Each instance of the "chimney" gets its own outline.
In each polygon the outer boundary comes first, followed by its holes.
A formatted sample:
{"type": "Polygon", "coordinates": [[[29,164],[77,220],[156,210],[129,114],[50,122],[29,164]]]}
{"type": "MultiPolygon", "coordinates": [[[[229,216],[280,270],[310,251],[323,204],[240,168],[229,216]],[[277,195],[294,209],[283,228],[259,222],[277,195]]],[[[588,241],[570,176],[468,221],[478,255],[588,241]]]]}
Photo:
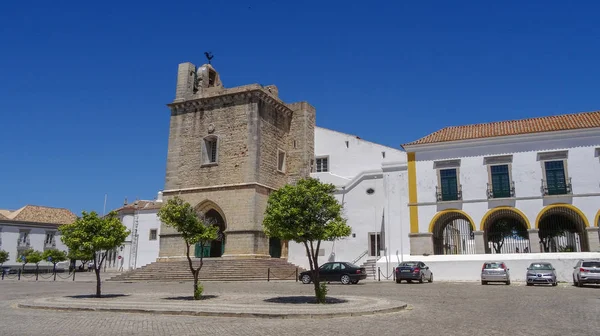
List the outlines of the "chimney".
{"type": "Polygon", "coordinates": [[[162,191],[159,191],[157,195],[156,201],[158,202],[162,202],[163,200],[163,195],[162,191]]]}

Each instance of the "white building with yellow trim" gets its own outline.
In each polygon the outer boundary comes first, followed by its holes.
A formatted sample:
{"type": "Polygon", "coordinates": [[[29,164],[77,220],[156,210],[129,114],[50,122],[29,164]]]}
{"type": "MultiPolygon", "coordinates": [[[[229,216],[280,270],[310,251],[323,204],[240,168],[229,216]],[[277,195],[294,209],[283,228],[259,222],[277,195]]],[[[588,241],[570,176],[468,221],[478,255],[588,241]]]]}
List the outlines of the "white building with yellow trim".
{"type": "MultiPolygon", "coordinates": [[[[600,209],[600,111],[566,115],[445,128],[404,146],[408,161],[407,203],[392,201],[392,207],[401,207],[400,216],[408,216],[409,255],[400,255],[403,260],[421,260],[431,265],[438,279],[459,280],[478,280],[482,261],[488,260],[503,260],[512,268],[515,279],[524,278],[527,265],[534,261],[550,261],[558,268],[560,280],[571,281],[572,267],[579,258],[600,257],[600,236],[598,232],[600,209]]],[[[377,262],[380,267],[388,267],[383,257],[377,262]]]]}

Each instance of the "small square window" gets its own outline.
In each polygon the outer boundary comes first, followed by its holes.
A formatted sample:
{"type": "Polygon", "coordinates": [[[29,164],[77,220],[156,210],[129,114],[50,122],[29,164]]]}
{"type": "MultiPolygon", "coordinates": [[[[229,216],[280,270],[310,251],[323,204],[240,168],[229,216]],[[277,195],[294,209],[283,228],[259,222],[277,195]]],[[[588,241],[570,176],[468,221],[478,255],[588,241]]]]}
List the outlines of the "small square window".
{"type": "Polygon", "coordinates": [[[279,172],[285,172],[286,158],[286,154],[284,151],[280,150],[278,150],[278,154],[277,169],[279,172]]]}
{"type": "Polygon", "coordinates": [[[328,157],[323,157],[319,158],[316,158],[316,171],[319,172],[327,172],[329,171],[328,166],[328,157]]]}
{"type": "Polygon", "coordinates": [[[157,229],[151,229],[150,232],[149,236],[149,240],[157,240],[157,229]]]}

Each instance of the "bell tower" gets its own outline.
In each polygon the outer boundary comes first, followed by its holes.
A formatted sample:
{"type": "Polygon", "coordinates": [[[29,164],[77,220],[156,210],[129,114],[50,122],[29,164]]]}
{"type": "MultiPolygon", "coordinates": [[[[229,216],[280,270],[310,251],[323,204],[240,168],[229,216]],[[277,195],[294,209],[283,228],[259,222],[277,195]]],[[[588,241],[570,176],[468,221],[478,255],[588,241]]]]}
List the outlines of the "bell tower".
{"type": "MultiPolygon", "coordinates": [[[[262,222],[269,194],[284,185],[309,175],[314,154],[315,109],[306,102],[287,104],[279,98],[277,86],[252,84],[230,88],[224,87],[219,74],[210,63],[197,67],[191,63],[181,63],[179,67],[174,101],[168,105],[171,115],[165,180],[164,199],[180,196],[201,212],[220,216],[220,248],[211,249],[210,257],[225,257],[246,258],[269,257],[269,241],[262,229],[262,222]]],[[[185,257],[185,245],[180,236],[172,229],[163,225],[161,229],[159,258],[185,257]]]]}

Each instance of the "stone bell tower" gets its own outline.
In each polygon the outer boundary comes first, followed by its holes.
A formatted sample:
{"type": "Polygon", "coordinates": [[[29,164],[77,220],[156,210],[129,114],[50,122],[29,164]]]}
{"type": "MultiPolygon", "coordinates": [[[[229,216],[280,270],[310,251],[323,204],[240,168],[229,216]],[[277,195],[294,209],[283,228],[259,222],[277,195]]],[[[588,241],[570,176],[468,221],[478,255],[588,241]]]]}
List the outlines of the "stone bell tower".
{"type": "MultiPolygon", "coordinates": [[[[268,197],[271,191],[309,175],[314,155],[315,108],[305,102],[286,104],[278,96],[278,87],[253,84],[225,89],[218,72],[209,63],[198,67],[190,63],[183,63],[179,65],[175,100],[168,106],[171,112],[164,197],[167,199],[178,195],[200,211],[215,219],[221,231],[220,240],[204,251],[195,251],[207,257],[269,257],[269,241],[261,228],[268,197]]],[[[172,229],[163,225],[160,238],[160,258],[180,257],[185,256],[185,246],[180,236],[172,229]]]]}

